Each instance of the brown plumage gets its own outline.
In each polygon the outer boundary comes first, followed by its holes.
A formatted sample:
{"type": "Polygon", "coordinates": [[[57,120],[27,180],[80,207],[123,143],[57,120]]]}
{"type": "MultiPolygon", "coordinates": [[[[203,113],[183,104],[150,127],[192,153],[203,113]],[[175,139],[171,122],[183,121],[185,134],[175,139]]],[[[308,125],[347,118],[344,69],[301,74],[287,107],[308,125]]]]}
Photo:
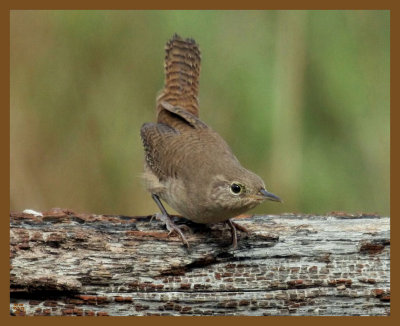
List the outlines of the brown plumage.
{"type": "Polygon", "coordinates": [[[189,245],[180,229],[174,224],[160,201],[161,198],[186,218],[199,223],[208,223],[227,222],[231,228],[233,244],[236,248],[236,234],[235,225],[229,219],[254,207],[267,199],[277,201],[281,201],[278,197],[266,191],[263,180],[252,172],[242,167],[225,141],[213,130],[198,118],[198,90],[200,67],[200,52],[197,45],[193,39],[182,39],[176,33],[166,46],[165,69],[165,86],[157,101],[157,123],[145,123],[140,130],[145,152],[145,171],[143,175],[146,187],[159,207],[169,230],[177,232],[181,237],[184,243],[189,245]]]}
{"type": "Polygon", "coordinates": [[[157,122],[172,125],[176,124],[176,118],[171,116],[169,112],[164,109],[161,103],[166,102],[174,106],[184,107],[186,111],[198,117],[198,90],[200,70],[200,60],[201,60],[199,48],[193,39],[183,39],[176,34],[167,43],[165,49],[166,52],[164,69],[165,75],[165,84],[162,92],[157,99],[157,122]]]}

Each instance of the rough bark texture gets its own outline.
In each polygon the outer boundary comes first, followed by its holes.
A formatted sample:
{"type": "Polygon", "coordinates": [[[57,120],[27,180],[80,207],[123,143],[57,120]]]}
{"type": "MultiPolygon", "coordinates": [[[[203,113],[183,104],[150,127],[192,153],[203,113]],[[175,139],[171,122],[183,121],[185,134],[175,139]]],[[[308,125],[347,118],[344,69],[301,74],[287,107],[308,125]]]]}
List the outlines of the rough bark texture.
{"type": "Polygon", "coordinates": [[[278,216],[267,215],[235,220],[239,224],[246,227],[250,233],[240,233],[238,249],[231,252],[229,228],[220,224],[205,228],[179,218],[182,224],[189,225],[193,233],[186,232],[191,248],[189,252],[177,237],[170,236],[161,223],[155,219],[150,223],[150,217],[137,217],[79,214],[65,210],[55,209],[40,216],[11,212],[10,237],[11,270],[10,275],[11,313],[31,315],[390,315],[390,218],[366,214],[352,215],[336,212],[325,216],[289,214],[278,216]]]}

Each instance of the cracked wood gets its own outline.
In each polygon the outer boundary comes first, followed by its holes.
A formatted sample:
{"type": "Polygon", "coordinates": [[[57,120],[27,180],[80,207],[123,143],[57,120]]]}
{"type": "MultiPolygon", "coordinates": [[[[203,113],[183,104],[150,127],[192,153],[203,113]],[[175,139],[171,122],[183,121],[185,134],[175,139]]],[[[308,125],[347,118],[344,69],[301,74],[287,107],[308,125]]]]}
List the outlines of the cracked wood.
{"type": "Polygon", "coordinates": [[[13,315],[90,315],[106,316],[129,315],[390,315],[390,218],[364,214],[333,213],[323,216],[293,214],[257,216],[234,220],[248,229],[249,233],[239,232],[238,250],[230,251],[230,230],[221,224],[206,226],[196,225],[184,219],[178,219],[179,223],[187,224],[193,233],[185,232],[191,245],[190,252],[185,248],[178,237],[170,236],[161,223],[149,217],[139,217],[79,214],[68,210],[54,209],[39,216],[16,212],[10,214],[10,293],[11,297],[10,310],[13,315]]]}

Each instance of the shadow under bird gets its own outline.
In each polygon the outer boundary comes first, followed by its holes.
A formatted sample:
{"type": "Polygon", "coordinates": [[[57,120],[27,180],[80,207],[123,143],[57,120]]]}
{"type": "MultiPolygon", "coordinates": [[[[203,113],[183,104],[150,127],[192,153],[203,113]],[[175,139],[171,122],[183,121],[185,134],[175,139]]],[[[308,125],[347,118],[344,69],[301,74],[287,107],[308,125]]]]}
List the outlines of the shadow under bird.
{"type": "Polygon", "coordinates": [[[259,176],[243,167],[220,135],[199,119],[198,98],[198,91],[200,68],[200,51],[194,39],[184,39],[176,34],[166,43],[165,68],[165,81],[164,88],[157,99],[157,123],[143,123],[141,133],[145,154],[145,160],[143,177],[145,185],[161,211],[161,218],[170,232],[176,232],[188,248],[189,244],[179,226],[176,226],[160,200],[166,202],[184,217],[194,222],[205,224],[223,222],[227,223],[231,229],[233,249],[237,248],[237,235],[236,228],[241,228],[230,219],[253,208],[266,200],[281,201],[279,197],[267,191],[264,182],[259,176]]]}

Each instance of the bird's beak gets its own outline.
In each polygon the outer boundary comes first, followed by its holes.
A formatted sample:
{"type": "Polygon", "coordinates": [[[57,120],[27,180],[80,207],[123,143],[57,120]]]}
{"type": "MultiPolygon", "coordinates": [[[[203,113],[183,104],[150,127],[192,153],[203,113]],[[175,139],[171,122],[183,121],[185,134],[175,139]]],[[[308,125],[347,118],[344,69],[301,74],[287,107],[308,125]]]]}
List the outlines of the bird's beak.
{"type": "Polygon", "coordinates": [[[272,201],[283,202],[283,200],[277,196],[267,191],[266,189],[262,188],[260,191],[261,194],[267,199],[272,201]]]}

